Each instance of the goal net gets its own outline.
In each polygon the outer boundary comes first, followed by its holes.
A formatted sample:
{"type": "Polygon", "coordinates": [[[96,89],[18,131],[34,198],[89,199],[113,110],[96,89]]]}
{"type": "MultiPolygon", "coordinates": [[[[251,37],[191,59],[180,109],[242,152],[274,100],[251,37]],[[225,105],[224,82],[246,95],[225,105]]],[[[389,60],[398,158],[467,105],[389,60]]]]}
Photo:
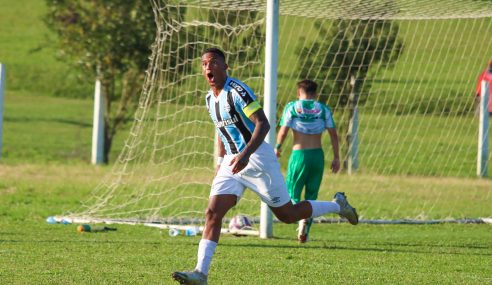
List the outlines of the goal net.
{"type": "MultiPolygon", "coordinates": [[[[491,216],[492,186],[490,180],[476,178],[478,121],[475,111],[475,90],[478,76],[492,56],[492,3],[485,1],[376,0],[372,1],[320,0],[312,1],[286,0],[280,2],[277,119],[288,102],[296,99],[296,83],[306,77],[318,83],[319,99],[329,105],[334,114],[341,147],[341,157],[350,171],[344,170],[336,175],[330,173],[329,166],[333,157],[328,136],[323,137],[326,169],[319,199],[331,199],[336,191],[346,192],[352,204],[357,207],[363,221],[419,221],[423,222],[476,219],[491,216]],[[357,139],[357,149],[348,143],[355,135],[357,139]]],[[[204,98],[208,88],[200,69],[200,56],[205,47],[218,47],[226,52],[230,75],[247,83],[263,103],[266,0],[178,1],[152,0],[158,30],[134,122],[123,149],[112,169],[81,207],[67,215],[95,221],[102,220],[175,224],[202,224],[214,171],[214,127],[206,110],[204,98]]],[[[242,213],[254,219],[260,216],[260,201],[250,190],[226,218],[242,213]]],[[[285,142],[281,165],[285,171],[292,141],[291,137],[285,142]]]]}

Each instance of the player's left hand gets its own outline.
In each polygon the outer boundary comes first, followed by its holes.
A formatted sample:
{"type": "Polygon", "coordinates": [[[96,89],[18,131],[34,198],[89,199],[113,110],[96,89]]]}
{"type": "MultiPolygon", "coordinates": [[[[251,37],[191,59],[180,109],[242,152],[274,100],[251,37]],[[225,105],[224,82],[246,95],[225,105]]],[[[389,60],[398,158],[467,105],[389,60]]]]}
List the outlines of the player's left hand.
{"type": "Polygon", "coordinates": [[[332,161],[331,168],[331,169],[333,173],[337,173],[340,169],[340,161],[339,159],[335,159],[332,161]]]}
{"type": "Polygon", "coordinates": [[[229,165],[232,167],[232,173],[235,174],[239,172],[245,168],[248,165],[249,161],[249,157],[247,157],[242,153],[241,153],[232,159],[229,165]]]}

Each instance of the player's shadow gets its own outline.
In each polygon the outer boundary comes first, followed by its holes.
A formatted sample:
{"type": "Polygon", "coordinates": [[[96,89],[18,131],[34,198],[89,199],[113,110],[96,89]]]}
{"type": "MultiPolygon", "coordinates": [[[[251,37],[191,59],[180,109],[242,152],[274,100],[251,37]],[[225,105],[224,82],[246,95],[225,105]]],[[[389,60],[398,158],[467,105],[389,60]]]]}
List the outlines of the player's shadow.
{"type": "MultiPolygon", "coordinates": [[[[66,238],[68,239],[39,240],[31,239],[0,239],[0,244],[5,243],[3,244],[12,243],[16,243],[23,244],[21,243],[32,244],[62,244],[66,243],[67,244],[76,244],[78,243],[83,244],[87,243],[88,244],[132,244],[153,245],[157,246],[161,244],[161,241],[154,241],[156,242],[129,240],[92,240],[94,239],[88,240],[75,240],[66,238]]],[[[95,233],[92,235],[104,235],[108,233],[95,233]]],[[[4,235],[8,235],[10,233],[0,233],[0,234],[4,235]]]]}
{"type": "Polygon", "coordinates": [[[84,127],[92,127],[92,123],[83,122],[76,120],[67,119],[59,118],[39,118],[17,117],[10,117],[6,116],[4,119],[5,122],[9,122],[24,123],[34,122],[38,123],[40,122],[55,123],[67,124],[70,125],[74,125],[84,127]]]}
{"type": "MultiPolygon", "coordinates": [[[[264,243],[264,244],[255,243],[233,244],[224,243],[219,246],[228,247],[246,247],[269,248],[300,249],[298,250],[341,250],[390,253],[412,253],[433,254],[452,255],[475,256],[492,256],[492,252],[488,246],[466,245],[447,245],[434,243],[410,244],[386,243],[382,242],[370,244],[365,243],[359,247],[351,245],[344,245],[343,242],[337,241],[314,241],[303,244],[299,244],[294,240],[286,238],[274,238],[278,240],[292,240],[293,245],[264,243]],[[484,250],[480,252],[462,252],[450,251],[454,248],[473,249],[484,250]]],[[[355,244],[352,240],[349,244],[355,244]]]]}

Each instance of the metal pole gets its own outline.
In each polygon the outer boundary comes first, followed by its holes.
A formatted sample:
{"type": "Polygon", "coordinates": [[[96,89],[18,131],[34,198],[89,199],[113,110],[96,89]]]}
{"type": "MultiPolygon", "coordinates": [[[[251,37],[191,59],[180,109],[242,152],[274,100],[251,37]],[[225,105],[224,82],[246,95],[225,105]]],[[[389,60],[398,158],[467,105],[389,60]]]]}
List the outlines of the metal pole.
{"type": "Polygon", "coordinates": [[[104,98],[102,93],[101,82],[98,78],[95,83],[94,104],[93,125],[92,144],[91,164],[100,164],[104,163],[104,155],[103,157],[104,144],[104,98]]]}
{"type": "Polygon", "coordinates": [[[488,111],[490,96],[490,86],[488,81],[484,80],[481,83],[481,97],[479,109],[479,131],[478,144],[477,167],[477,175],[480,177],[488,177],[488,166],[489,144],[489,111],[488,111]]]}
{"type": "Polygon", "coordinates": [[[0,158],[2,157],[2,153],[3,135],[3,118],[4,100],[5,80],[5,65],[4,65],[0,63],[0,158]]]}
{"type": "MultiPolygon", "coordinates": [[[[274,145],[276,137],[276,112],[277,82],[278,50],[278,33],[279,11],[279,0],[267,0],[266,23],[266,39],[265,62],[264,104],[264,109],[271,127],[266,139],[269,144],[274,145]]],[[[262,202],[261,205],[260,230],[260,238],[269,238],[273,237],[272,214],[267,204],[262,202]]]]}

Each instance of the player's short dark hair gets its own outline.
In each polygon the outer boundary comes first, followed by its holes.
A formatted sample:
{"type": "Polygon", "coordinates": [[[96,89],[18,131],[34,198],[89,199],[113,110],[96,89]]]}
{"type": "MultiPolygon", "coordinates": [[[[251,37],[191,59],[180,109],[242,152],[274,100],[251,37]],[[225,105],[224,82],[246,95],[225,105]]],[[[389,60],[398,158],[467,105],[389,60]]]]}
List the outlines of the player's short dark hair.
{"type": "Polygon", "coordinates": [[[305,79],[297,83],[297,88],[303,90],[306,94],[311,95],[316,95],[317,87],[318,87],[316,83],[314,81],[307,79],[305,79]]]}
{"type": "Polygon", "coordinates": [[[225,53],[221,50],[218,48],[208,48],[203,51],[202,56],[207,53],[212,53],[221,58],[225,61],[224,62],[226,61],[225,53]]]}

